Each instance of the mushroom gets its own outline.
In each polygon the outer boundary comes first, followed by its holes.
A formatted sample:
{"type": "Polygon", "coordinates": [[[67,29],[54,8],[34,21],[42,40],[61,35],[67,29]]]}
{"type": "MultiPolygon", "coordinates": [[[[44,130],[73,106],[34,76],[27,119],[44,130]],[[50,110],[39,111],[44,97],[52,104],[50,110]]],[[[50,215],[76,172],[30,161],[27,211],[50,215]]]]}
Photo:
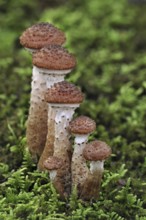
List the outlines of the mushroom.
{"type": "Polygon", "coordinates": [[[95,121],[88,117],[83,115],[76,118],[70,122],[69,127],[70,132],[75,136],[74,145],[74,150],[72,158],[71,168],[72,176],[72,185],[73,187],[76,186],[79,193],[85,180],[87,176],[88,172],[88,167],[87,167],[85,158],[83,156],[83,150],[88,140],[88,137],[92,131],[93,132],[96,128],[96,124],[95,121]]]}
{"type": "MultiPolygon", "coordinates": [[[[61,81],[63,82],[55,83],[51,88],[47,90],[45,97],[46,103],[47,101],[55,113],[55,118],[54,122],[55,126],[55,133],[54,150],[53,148],[54,153],[53,155],[58,157],[62,159],[64,163],[64,165],[61,169],[61,174],[60,178],[63,178],[65,181],[65,189],[67,194],[71,193],[70,192],[71,176],[70,172],[71,168],[71,157],[72,151],[71,144],[69,140],[70,136],[68,129],[69,123],[71,120],[75,110],[80,104],[83,100],[84,97],[79,88],[72,84],[65,81],[61,81]]],[[[48,156],[48,145],[46,145],[44,149],[43,156],[42,160],[45,161],[48,156]]],[[[40,167],[41,163],[39,163],[39,169],[43,170],[44,168],[45,167],[40,167]]]]}
{"type": "MultiPolygon", "coordinates": [[[[26,134],[28,146],[29,150],[34,158],[37,159],[37,157],[41,155],[46,141],[47,129],[47,106],[45,102],[44,101],[44,92],[46,89],[46,77],[42,74],[39,73],[37,68],[34,65],[33,70],[32,77],[31,90],[30,107],[28,119],[27,124],[26,134]]],[[[51,44],[60,44],[60,45],[64,43],[66,38],[63,32],[51,24],[46,22],[47,23],[42,23],[36,24],[30,27],[24,31],[20,37],[20,43],[32,53],[33,53],[42,48],[51,44]]]]}
{"type": "Polygon", "coordinates": [[[65,35],[62,31],[55,27],[51,24],[47,22],[43,22],[34,25],[28,28],[24,31],[20,37],[20,43],[27,49],[32,53],[46,46],[54,44],[58,45],[62,45],[65,41],[66,39],[65,35]]]}
{"type": "Polygon", "coordinates": [[[33,54],[33,65],[37,67],[39,72],[45,76],[46,78],[47,84],[47,88],[49,88],[55,83],[61,81],[63,81],[66,74],[68,74],[76,65],[76,61],[75,57],[64,48],[60,45],[50,45],[46,47],[45,47],[38,51],[33,54]]]}
{"type": "MultiPolygon", "coordinates": [[[[46,79],[46,88],[52,88],[50,87],[54,85],[55,81],[56,83],[64,80],[65,75],[71,71],[75,66],[76,65],[76,61],[75,57],[62,47],[58,45],[51,45],[46,48],[44,48],[37,52],[33,54],[33,64],[37,66],[38,70],[46,79]]],[[[48,153],[48,157],[53,155],[54,135],[54,125],[55,113],[51,107],[50,107],[45,103],[48,109],[48,119],[47,117],[46,119],[44,115],[44,120],[47,126],[48,124],[47,140],[43,147],[42,145],[40,149],[44,149],[44,147],[46,145],[47,145],[48,153]]],[[[39,161],[39,168],[41,171],[41,167],[43,167],[44,155],[46,159],[46,152],[47,151],[43,152],[39,161]]],[[[46,90],[44,86],[44,94],[45,92],[46,90]]],[[[43,94],[42,94],[43,97],[45,95],[43,94]]]]}
{"type": "Polygon", "coordinates": [[[82,187],[82,190],[80,196],[83,200],[88,200],[97,199],[99,194],[100,185],[104,168],[104,162],[111,154],[111,148],[104,142],[97,140],[95,140],[87,144],[83,151],[83,156],[84,156],[86,160],[90,161],[90,172],[88,172],[88,176],[86,178],[82,187]]]}
{"type": "Polygon", "coordinates": [[[54,156],[50,156],[49,158],[44,161],[44,165],[45,169],[49,171],[50,179],[53,184],[53,185],[58,193],[63,199],[65,196],[64,191],[65,193],[64,184],[64,179],[60,179],[60,175],[59,170],[63,165],[63,160],[60,158],[54,156]]]}

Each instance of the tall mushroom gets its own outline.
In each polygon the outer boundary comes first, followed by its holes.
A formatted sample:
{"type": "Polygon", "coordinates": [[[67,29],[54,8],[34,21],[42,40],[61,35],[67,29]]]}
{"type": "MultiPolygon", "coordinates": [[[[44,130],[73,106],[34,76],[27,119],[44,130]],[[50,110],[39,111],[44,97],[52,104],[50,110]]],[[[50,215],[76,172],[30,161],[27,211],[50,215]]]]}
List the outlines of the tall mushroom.
{"type": "MultiPolygon", "coordinates": [[[[70,172],[71,170],[71,157],[72,151],[71,144],[69,140],[70,136],[68,129],[69,123],[71,120],[75,110],[80,104],[83,100],[84,97],[82,93],[79,88],[72,84],[65,81],[61,81],[63,82],[55,83],[51,88],[47,90],[45,97],[46,103],[47,101],[55,113],[55,121],[54,119],[55,127],[55,134],[54,149],[54,153],[53,155],[58,157],[62,159],[64,163],[64,166],[60,169],[57,171],[60,172],[60,178],[65,180],[65,189],[67,194],[71,193],[70,192],[71,176],[70,172]]],[[[46,145],[44,150],[44,154],[43,161],[47,160],[48,154],[48,146],[46,145]]],[[[43,169],[43,167],[40,168],[43,169]]]]}
{"type": "MultiPolygon", "coordinates": [[[[59,82],[64,80],[65,75],[71,71],[75,66],[76,65],[76,61],[75,57],[62,47],[58,45],[51,45],[46,48],[44,48],[37,52],[33,54],[33,63],[36,67],[37,65],[38,70],[46,79],[46,88],[51,88],[54,84],[55,83],[59,82]]],[[[54,121],[55,113],[52,108],[47,105],[47,103],[45,103],[48,108],[48,121],[46,117],[46,125],[48,122],[48,129],[46,142],[47,143],[43,146],[40,146],[42,150],[46,144],[47,145],[48,153],[48,157],[53,155],[54,135],[54,121]]],[[[38,166],[40,170],[42,169],[44,160],[44,156],[46,155],[46,149],[42,154],[38,166]]],[[[35,118],[33,118],[33,113],[32,116],[30,115],[30,120],[32,117],[35,121],[35,118]]],[[[32,107],[35,107],[36,103],[33,103],[32,107]]],[[[29,132],[27,132],[27,135],[29,135],[29,132]]],[[[45,92],[46,89],[44,89],[44,94],[45,92]]],[[[28,122],[29,124],[29,119],[28,122]]]]}
{"type": "Polygon", "coordinates": [[[63,165],[63,160],[60,158],[54,156],[50,156],[49,158],[44,161],[44,165],[45,169],[49,171],[50,177],[50,179],[53,184],[53,185],[60,196],[63,198],[65,197],[64,192],[65,192],[64,185],[64,181],[65,180],[61,179],[62,181],[61,183],[58,171],[63,165]]]}
{"type": "Polygon", "coordinates": [[[97,140],[96,140],[87,144],[83,151],[83,155],[87,161],[90,161],[90,172],[88,172],[88,176],[86,178],[82,187],[82,190],[80,196],[83,200],[90,200],[97,199],[99,194],[100,186],[101,181],[104,168],[104,162],[111,154],[111,148],[104,142],[97,140]]]}
{"type": "MultiPolygon", "coordinates": [[[[44,96],[44,92],[46,89],[46,77],[42,74],[39,73],[37,68],[33,67],[32,77],[30,105],[27,127],[26,133],[29,150],[34,158],[36,158],[42,154],[43,148],[45,144],[47,132],[47,106],[42,97],[44,96]]],[[[36,52],[37,51],[45,46],[47,46],[51,44],[62,45],[65,41],[66,39],[64,34],[62,31],[55,27],[51,24],[46,22],[47,23],[39,23],[32,26],[25,30],[20,37],[20,43],[27,49],[32,53],[36,52]]]]}
{"type": "Polygon", "coordinates": [[[75,136],[74,145],[74,150],[72,158],[71,168],[72,178],[72,186],[75,187],[76,185],[78,193],[80,193],[80,191],[85,180],[88,174],[88,167],[87,167],[85,158],[83,156],[83,151],[86,144],[88,140],[88,138],[91,132],[92,132],[96,129],[96,125],[95,121],[88,117],[83,115],[81,116],[80,116],[71,121],[69,125],[69,129],[74,136],[75,136]]]}

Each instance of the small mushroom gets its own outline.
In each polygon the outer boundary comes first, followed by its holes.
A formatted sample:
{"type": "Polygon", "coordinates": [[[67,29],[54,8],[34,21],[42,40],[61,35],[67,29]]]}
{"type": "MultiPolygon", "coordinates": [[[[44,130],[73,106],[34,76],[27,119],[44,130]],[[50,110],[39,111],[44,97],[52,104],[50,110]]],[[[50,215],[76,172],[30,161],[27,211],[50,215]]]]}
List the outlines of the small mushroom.
{"type": "Polygon", "coordinates": [[[65,197],[64,191],[65,193],[64,184],[64,179],[62,179],[60,178],[60,174],[59,170],[63,165],[63,160],[60,158],[54,156],[50,156],[49,158],[44,161],[44,165],[45,169],[49,171],[50,179],[59,195],[63,198],[65,197]]]}
{"type": "MultiPolygon", "coordinates": [[[[64,178],[65,182],[65,189],[67,194],[71,193],[70,192],[71,176],[70,172],[71,170],[71,157],[72,151],[71,144],[69,140],[70,136],[68,129],[69,123],[71,120],[75,110],[80,104],[83,100],[84,97],[79,88],[78,88],[74,85],[65,81],[61,81],[63,82],[55,83],[51,88],[47,90],[45,97],[46,102],[52,107],[55,112],[55,118],[54,122],[55,126],[55,133],[54,150],[53,148],[54,153],[53,155],[58,157],[62,159],[65,165],[61,168],[61,172],[62,176],[59,178],[64,178]]],[[[44,149],[43,156],[43,162],[48,156],[48,145],[46,145],[44,149]]],[[[44,169],[41,165],[41,168],[40,165],[43,163],[39,163],[39,168],[39,169],[43,170],[44,169]]]]}
{"type": "MultiPolygon", "coordinates": [[[[27,142],[29,150],[34,158],[37,159],[37,157],[41,155],[46,141],[47,129],[47,119],[48,115],[47,113],[48,109],[43,97],[44,97],[44,92],[46,89],[46,76],[43,76],[45,75],[39,73],[38,68],[34,66],[33,69],[32,76],[31,91],[30,106],[28,119],[27,124],[26,134],[27,142]]],[[[64,34],[62,31],[55,27],[51,24],[46,22],[47,23],[39,23],[32,26],[25,30],[20,37],[20,43],[32,53],[32,54],[45,46],[52,44],[60,45],[64,43],[66,39],[64,34]]]]}
{"type": "Polygon", "coordinates": [[[83,156],[83,151],[88,140],[88,138],[91,132],[92,132],[96,129],[96,125],[95,121],[88,117],[83,115],[76,118],[70,122],[69,127],[70,132],[75,136],[74,145],[74,150],[72,158],[71,170],[72,174],[72,185],[73,187],[76,186],[78,191],[79,193],[85,180],[88,174],[88,167],[87,167],[85,158],[83,156]]]}
{"type": "Polygon", "coordinates": [[[90,200],[97,199],[99,194],[100,186],[101,181],[104,168],[104,162],[111,154],[111,148],[104,142],[97,140],[96,140],[87,144],[83,151],[83,156],[84,156],[86,160],[90,161],[90,171],[84,182],[80,196],[83,200],[90,200]]]}

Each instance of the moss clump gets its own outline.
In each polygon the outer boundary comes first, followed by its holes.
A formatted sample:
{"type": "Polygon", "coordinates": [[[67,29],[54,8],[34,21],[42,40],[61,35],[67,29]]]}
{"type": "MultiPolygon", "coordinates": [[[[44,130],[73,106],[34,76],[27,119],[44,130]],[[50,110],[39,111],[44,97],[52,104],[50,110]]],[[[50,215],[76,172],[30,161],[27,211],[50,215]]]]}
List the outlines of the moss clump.
{"type": "Polygon", "coordinates": [[[1,71],[0,78],[0,103],[1,107],[0,116],[1,123],[0,136],[0,152],[1,156],[0,171],[0,219],[30,219],[34,220],[41,219],[53,220],[54,219],[81,220],[85,219],[92,220],[97,219],[106,220],[132,220],[130,219],[142,220],[146,220],[146,137],[145,133],[146,129],[146,79],[146,35],[145,28],[146,14],[145,16],[146,5],[134,5],[130,4],[126,1],[103,0],[103,1],[86,0],[80,1],[54,1],[53,5],[51,1],[40,3],[39,1],[31,2],[26,0],[18,2],[10,1],[6,3],[3,0],[0,4],[2,12],[0,16],[1,22],[1,42],[0,67],[1,71]],[[73,192],[69,200],[65,202],[58,200],[58,196],[52,186],[46,173],[38,173],[35,166],[32,162],[29,154],[25,149],[25,122],[28,114],[31,70],[31,56],[18,44],[18,39],[23,30],[27,27],[39,21],[48,21],[53,23],[67,33],[67,47],[77,55],[78,63],[76,70],[69,76],[68,80],[81,86],[86,95],[86,100],[81,106],[77,113],[84,114],[93,118],[97,124],[97,130],[91,138],[96,138],[107,142],[112,148],[113,154],[111,159],[107,162],[99,200],[90,204],[77,200],[75,191],[73,192]],[[13,8],[17,9],[18,13],[11,9],[13,8]]]}

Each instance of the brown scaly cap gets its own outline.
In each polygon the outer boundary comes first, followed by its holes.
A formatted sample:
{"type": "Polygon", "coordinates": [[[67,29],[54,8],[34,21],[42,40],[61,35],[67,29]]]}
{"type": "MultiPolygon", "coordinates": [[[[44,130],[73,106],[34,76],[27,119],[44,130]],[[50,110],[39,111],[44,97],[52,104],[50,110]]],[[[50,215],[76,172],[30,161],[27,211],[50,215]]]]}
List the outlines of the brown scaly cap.
{"type": "Polygon", "coordinates": [[[43,68],[53,70],[62,70],[73,69],[76,65],[76,61],[75,57],[71,54],[64,48],[59,45],[50,45],[46,47],[41,49],[41,50],[34,53],[33,56],[33,64],[40,68],[43,68]]]}
{"type": "Polygon", "coordinates": [[[93,161],[99,161],[104,160],[110,156],[111,154],[111,149],[106,143],[101,141],[96,140],[94,141],[93,141],[87,144],[83,151],[83,156],[84,156],[86,160],[93,161]]]}
{"type": "Polygon", "coordinates": [[[50,156],[47,160],[44,161],[44,166],[46,169],[51,171],[52,170],[56,170],[62,167],[63,165],[63,160],[60,158],[54,156],[50,156]]]}
{"type": "Polygon", "coordinates": [[[92,132],[96,129],[96,125],[95,121],[90,118],[86,116],[80,116],[76,118],[70,122],[69,127],[70,131],[75,134],[88,134],[92,132]]]}
{"type": "Polygon", "coordinates": [[[80,89],[73,84],[70,83],[65,81],[61,81],[63,82],[56,83],[49,89],[46,91],[45,98],[46,102],[51,103],[69,104],[77,104],[82,102],[84,98],[84,96],[80,89]]]}
{"type": "Polygon", "coordinates": [[[25,30],[20,37],[20,42],[24,47],[34,49],[39,49],[47,45],[53,44],[62,45],[65,41],[66,40],[65,35],[62,31],[52,25],[52,24],[45,22],[41,23],[39,23],[32,26],[25,30]]]}

